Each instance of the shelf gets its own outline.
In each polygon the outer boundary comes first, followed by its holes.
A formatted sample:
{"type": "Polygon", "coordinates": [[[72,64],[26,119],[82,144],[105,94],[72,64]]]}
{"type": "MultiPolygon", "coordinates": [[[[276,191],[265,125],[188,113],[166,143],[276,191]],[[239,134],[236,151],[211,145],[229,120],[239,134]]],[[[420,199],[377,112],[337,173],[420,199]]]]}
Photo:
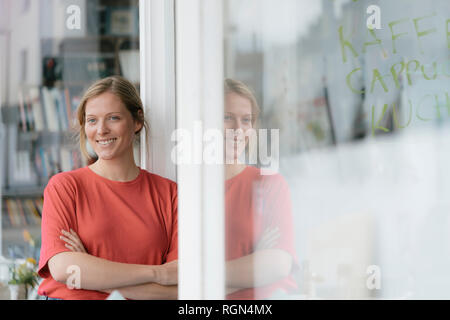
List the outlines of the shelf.
{"type": "Polygon", "coordinates": [[[23,237],[23,232],[25,229],[29,231],[32,237],[36,239],[40,239],[41,237],[41,226],[39,225],[36,225],[32,226],[27,226],[11,228],[3,228],[2,231],[2,240],[3,246],[14,243],[15,244],[21,244],[25,245],[26,243],[23,237]]]}
{"type": "Polygon", "coordinates": [[[7,198],[7,197],[11,198],[24,197],[36,198],[42,196],[45,188],[44,186],[27,186],[29,187],[23,186],[25,187],[16,187],[8,189],[2,189],[1,194],[2,198],[7,198]]]}
{"type": "Polygon", "coordinates": [[[133,35],[113,35],[101,34],[97,35],[93,34],[87,34],[89,35],[85,35],[78,37],[74,37],[70,38],[64,37],[49,37],[41,38],[42,41],[55,40],[64,40],[68,41],[68,39],[71,40],[78,41],[83,40],[90,41],[102,39],[107,40],[124,40],[139,41],[139,36],[133,35]]]}

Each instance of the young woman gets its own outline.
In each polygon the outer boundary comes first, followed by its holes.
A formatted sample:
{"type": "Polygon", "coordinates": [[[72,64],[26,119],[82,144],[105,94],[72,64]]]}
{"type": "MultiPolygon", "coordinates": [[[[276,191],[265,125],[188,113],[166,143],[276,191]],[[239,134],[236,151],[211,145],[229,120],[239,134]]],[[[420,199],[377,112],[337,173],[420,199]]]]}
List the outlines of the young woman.
{"type": "Polygon", "coordinates": [[[60,173],[52,177],[45,189],[42,222],[42,245],[38,273],[44,280],[38,289],[39,295],[62,299],[105,299],[115,288],[128,299],[177,299],[177,187],[174,182],[137,167],[133,155],[133,142],[142,129],[147,129],[141,101],[135,87],[122,77],[114,76],[96,82],[86,92],[78,108],[80,147],[90,165],[73,171],[60,173]],[[87,152],[86,141],[92,147],[98,158],[94,158],[87,152]]]}
{"type": "Polygon", "coordinates": [[[256,128],[256,122],[260,112],[256,99],[250,89],[243,83],[235,80],[227,79],[225,83],[225,95],[224,128],[229,133],[225,135],[225,170],[226,258],[226,279],[228,294],[227,299],[262,299],[269,298],[280,290],[286,293],[296,290],[297,286],[292,275],[297,266],[292,226],[292,219],[290,195],[288,185],[280,174],[262,175],[260,169],[246,165],[242,158],[248,149],[250,154],[256,151],[251,149],[250,132],[256,128]]]}
{"type": "MultiPolygon", "coordinates": [[[[225,83],[225,107],[224,128],[233,134],[225,134],[224,146],[225,148],[226,206],[226,273],[227,299],[262,299],[269,298],[279,290],[288,293],[297,289],[292,273],[297,267],[293,236],[290,198],[288,185],[280,174],[266,175],[261,175],[261,170],[247,165],[240,160],[249,146],[248,132],[255,128],[259,110],[255,97],[247,86],[238,81],[227,79],[225,83]]],[[[65,239],[72,250],[82,253],[85,249],[75,233],[68,233],[65,239]]]]}

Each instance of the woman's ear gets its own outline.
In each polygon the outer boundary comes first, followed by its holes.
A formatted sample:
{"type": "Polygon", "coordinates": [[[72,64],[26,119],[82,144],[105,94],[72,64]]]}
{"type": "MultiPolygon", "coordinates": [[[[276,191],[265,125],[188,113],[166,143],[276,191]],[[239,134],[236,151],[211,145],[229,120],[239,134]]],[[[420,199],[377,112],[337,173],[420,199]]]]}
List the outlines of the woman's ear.
{"type": "Polygon", "coordinates": [[[138,134],[141,130],[143,126],[143,124],[141,123],[136,122],[135,127],[135,131],[134,129],[135,134],[138,134]]]}
{"type": "Polygon", "coordinates": [[[138,119],[142,119],[142,121],[135,121],[135,131],[134,129],[135,134],[139,133],[142,130],[143,126],[143,114],[142,110],[138,110],[138,119]]]}

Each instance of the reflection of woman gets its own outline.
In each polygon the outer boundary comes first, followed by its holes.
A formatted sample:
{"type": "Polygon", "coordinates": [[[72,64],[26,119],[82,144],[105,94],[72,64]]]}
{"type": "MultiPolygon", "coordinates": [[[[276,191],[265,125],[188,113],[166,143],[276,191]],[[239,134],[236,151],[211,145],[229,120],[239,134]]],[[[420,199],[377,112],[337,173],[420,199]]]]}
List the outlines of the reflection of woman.
{"type": "Polygon", "coordinates": [[[259,111],[256,99],[247,86],[236,80],[226,79],[225,84],[225,106],[224,119],[225,129],[232,130],[238,134],[232,135],[226,133],[225,146],[226,166],[225,164],[226,190],[226,272],[228,299],[261,299],[268,298],[277,291],[289,292],[296,289],[296,284],[291,274],[296,263],[292,226],[292,219],[289,190],[286,182],[280,174],[266,175],[261,175],[260,169],[246,165],[239,160],[249,144],[248,131],[254,128],[259,111]]]}
{"type": "Polygon", "coordinates": [[[90,165],[86,167],[52,176],[44,192],[44,204],[42,222],[42,244],[38,275],[45,278],[39,289],[39,294],[52,298],[69,299],[104,299],[112,290],[117,289],[128,299],[177,298],[177,188],[174,182],[148,172],[136,166],[133,155],[133,142],[136,136],[146,125],[143,114],[142,103],[134,86],[122,77],[111,77],[99,81],[90,87],[84,96],[78,109],[78,119],[80,126],[80,146],[90,165]],[[94,162],[86,150],[86,138],[99,158],[94,162]],[[77,288],[72,290],[67,287],[66,282],[77,288]]]}

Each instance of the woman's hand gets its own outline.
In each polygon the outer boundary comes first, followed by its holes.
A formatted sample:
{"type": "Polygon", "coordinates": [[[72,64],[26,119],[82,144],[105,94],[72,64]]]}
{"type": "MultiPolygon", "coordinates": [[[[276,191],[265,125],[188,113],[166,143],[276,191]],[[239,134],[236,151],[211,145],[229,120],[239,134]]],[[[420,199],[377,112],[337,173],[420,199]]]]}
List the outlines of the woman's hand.
{"type": "Polygon", "coordinates": [[[270,249],[277,245],[278,241],[278,239],[280,236],[280,232],[278,227],[274,227],[276,228],[266,228],[262,235],[255,246],[255,251],[259,250],[270,249]]]}
{"type": "Polygon", "coordinates": [[[70,232],[64,231],[66,230],[61,230],[62,236],[60,236],[60,239],[66,242],[65,246],[69,249],[74,252],[80,252],[87,253],[77,233],[71,229],[70,228],[70,232]]]}

